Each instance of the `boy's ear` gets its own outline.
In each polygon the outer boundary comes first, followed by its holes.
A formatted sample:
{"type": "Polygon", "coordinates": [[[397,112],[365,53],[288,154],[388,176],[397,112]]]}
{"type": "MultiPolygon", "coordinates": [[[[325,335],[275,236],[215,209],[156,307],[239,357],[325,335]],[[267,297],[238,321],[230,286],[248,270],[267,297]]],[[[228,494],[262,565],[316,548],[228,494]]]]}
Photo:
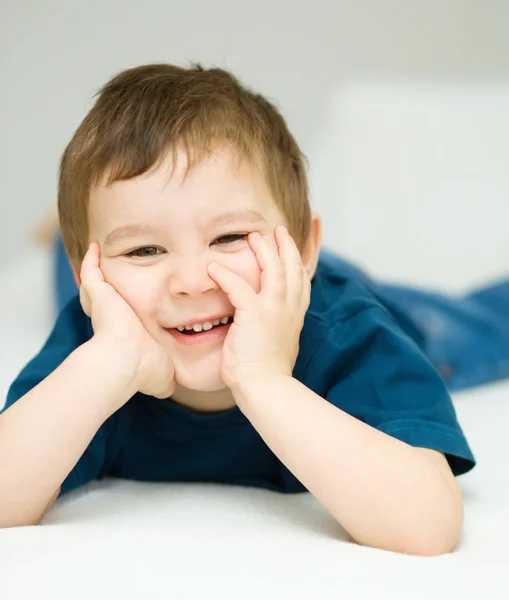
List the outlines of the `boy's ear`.
{"type": "Polygon", "coordinates": [[[315,213],[311,213],[311,225],[308,239],[301,253],[302,261],[308,273],[309,278],[312,279],[315,273],[321,248],[322,236],[322,224],[319,215],[315,213]]]}
{"type": "Polygon", "coordinates": [[[73,272],[74,279],[78,288],[81,286],[81,281],[80,274],[78,270],[75,266],[71,264],[72,274],[73,272]]]}

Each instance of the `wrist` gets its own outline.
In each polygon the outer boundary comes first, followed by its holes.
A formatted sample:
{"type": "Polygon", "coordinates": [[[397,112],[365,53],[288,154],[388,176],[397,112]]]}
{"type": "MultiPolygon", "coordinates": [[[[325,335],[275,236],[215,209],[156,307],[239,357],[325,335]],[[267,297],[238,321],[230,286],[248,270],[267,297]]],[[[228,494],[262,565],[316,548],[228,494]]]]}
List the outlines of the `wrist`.
{"type": "Polygon", "coordinates": [[[110,380],[114,380],[116,388],[120,394],[124,393],[130,396],[134,395],[139,389],[141,377],[140,372],[140,367],[142,363],[142,352],[134,342],[130,342],[107,334],[98,334],[85,344],[93,357],[93,359],[97,366],[110,380]]]}
{"type": "Polygon", "coordinates": [[[265,373],[254,377],[245,378],[239,381],[231,390],[235,401],[239,407],[254,402],[259,402],[261,398],[283,386],[293,379],[292,375],[282,374],[269,374],[265,373]]]}

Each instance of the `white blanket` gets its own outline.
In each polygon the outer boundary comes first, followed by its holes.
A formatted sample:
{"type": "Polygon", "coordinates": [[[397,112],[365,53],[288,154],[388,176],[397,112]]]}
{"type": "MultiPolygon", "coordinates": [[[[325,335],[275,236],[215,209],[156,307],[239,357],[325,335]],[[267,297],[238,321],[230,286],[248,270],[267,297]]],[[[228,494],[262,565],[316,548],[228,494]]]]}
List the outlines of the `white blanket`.
{"type": "MultiPolygon", "coordinates": [[[[465,527],[460,545],[453,554],[436,558],[411,557],[356,546],[310,494],[288,496],[261,490],[215,485],[138,483],[109,479],[91,484],[59,500],[43,520],[43,526],[0,530],[0,600],[52,599],[171,598],[279,598],[354,599],[509,598],[509,469],[509,448],[506,425],[509,420],[509,382],[504,382],[455,396],[458,416],[478,461],[478,467],[460,479],[465,499],[465,527]]],[[[47,256],[30,254],[25,260],[1,275],[0,282],[0,387],[3,397],[13,376],[42,343],[50,324],[47,256]]]]}

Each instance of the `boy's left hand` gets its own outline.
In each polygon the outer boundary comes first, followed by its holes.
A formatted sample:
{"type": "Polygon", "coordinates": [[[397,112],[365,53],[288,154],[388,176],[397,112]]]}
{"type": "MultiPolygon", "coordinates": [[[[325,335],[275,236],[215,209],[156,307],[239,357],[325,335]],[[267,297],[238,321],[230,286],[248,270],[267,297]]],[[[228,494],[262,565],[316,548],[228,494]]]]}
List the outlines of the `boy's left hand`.
{"type": "Polygon", "coordinates": [[[228,296],[235,309],[234,320],[230,327],[223,345],[222,376],[224,382],[233,392],[247,384],[276,376],[291,376],[299,350],[299,339],[306,311],[309,306],[311,283],[295,243],[286,229],[277,227],[275,231],[275,244],[271,243],[257,232],[252,233],[247,237],[261,270],[261,288],[259,294],[242,278],[223,266],[213,263],[209,267],[209,274],[228,296]]]}

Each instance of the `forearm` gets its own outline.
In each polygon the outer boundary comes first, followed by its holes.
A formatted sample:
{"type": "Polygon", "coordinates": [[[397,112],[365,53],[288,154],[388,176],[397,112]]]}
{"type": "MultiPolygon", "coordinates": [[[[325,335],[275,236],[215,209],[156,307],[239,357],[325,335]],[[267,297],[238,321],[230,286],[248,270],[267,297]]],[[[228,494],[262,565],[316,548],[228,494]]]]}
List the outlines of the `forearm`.
{"type": "Polygon", "coordinates": [[[73,352],[54,372],[15,403],[0,416],[0,527],[33,524],[40,519],[66,477],[75,465],[102,424],[120,405],[135,393],[133,356],[131,352],[108,340],[98,341],[94,338],[73,352]]]}
{"type": "Polygon", "coordinates": [[[449,551],[455,546],[461,528],[462,514],[461,494],[457,485],[420,451],[365,424],[342,411],[311,391],[296,380],[289,377],[282,377],[271,381],[252,383],[234,392],[238,405],[274,453],[302,483],[330,512],[355,540],[364,545],[415,554],[437,554],[449,551]]]}

